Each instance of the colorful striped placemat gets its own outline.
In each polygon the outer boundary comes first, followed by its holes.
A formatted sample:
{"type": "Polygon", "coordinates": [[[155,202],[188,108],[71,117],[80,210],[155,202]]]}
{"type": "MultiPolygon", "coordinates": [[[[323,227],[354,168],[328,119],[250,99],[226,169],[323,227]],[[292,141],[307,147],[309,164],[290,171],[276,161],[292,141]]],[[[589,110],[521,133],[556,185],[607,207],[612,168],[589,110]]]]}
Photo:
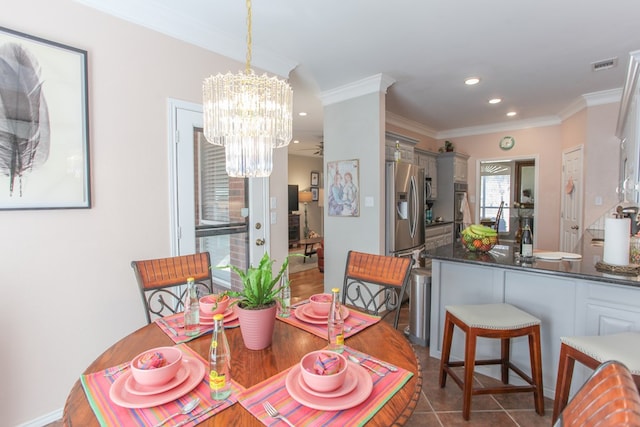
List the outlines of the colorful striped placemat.
{"type": "MultiPolygon", "coordinates": [[[[213,328],[213,324],[200,325],[200,328],[198,334],[193,336],[187,336],[184,332],[184,316],[183,312],[178,313],[154,320],[154,323],[177,344],[188,342],[201,336],[212,332],[213,328]],[[173,328],[172,332],[169,328],[173,328]],[[176,335],[173,331],[174,331],[178,334],[176,335]]],[[[225,329],[231,329],[239,326],[239,321],[236,315],[235,318],[227,323],[226,318],[224,322],[225,329]]]]}
{"type": "MultiPolygon", "coordinates": [[[[208,375],[204,374],[204,379],[190,392],[166,404],[148,408],[124,408],[114,403],[109,396],[111,385],[115,382],[119,375],[123,375],[126,370],[121,368],[128,364],[124,364],[104,370],[81,376],[81,382],[89,403],[101,426],[152,426],[169,416],[180,411],[185,404],[197,397],[201,400],[199,406],[188,415],[196,415],[217,402],[210,398],[210,390],[208,380],[208,375]],[[116,375],[104,376],[109,373],[114,373],[116,375]]],[[[232,394],[221,406],[183,425],[193,426],[218,413],[237,402],[238,396],[245,389],[232,380],[232,394]]],[[[208,363],[194,351],[182,343],[178,347],[186,354],[204,364],[208,373],[208,363]]],[[[184,415],[175,417],[163,425],[169,427],[174,426],[188,418],[184,415]]]]}
{"type": "MultiPolygon", "coordinates": [[[[354,309],[349,307],[349,316],[344,320],[345,330],[345,339],[354,335],[370,326],[375,324],[381,320],[380,316],[371,315],[354,309]]],[[[276,317],[280,320],[323,338],[327,338],[328,334],[328,328],[327,323],[318,324],[305,322],[296,316],[296,311],[301,310],[307,305],[307,299],[292,306],[290,317],[276,317]]]]}
{"type": "MultiPolygon", "coordinates": [[[[290,371],[298,365],[296,365],[240,393],[238,400],[240,404],[265,425],[285,425],[267,414],[263,406],[264,402],[268,401],[293,424],[297,427],[327,425],[354,426],[362,426],[375,415],[394,394],[413,376],[412,372],[400,368],[395,372],[388,372],[383,378],[370,372],[373,383],[373,388],[371,393],[365,401],[351,408],[337,411],[317,410],[298,403],[289,393],[286,386],[286,378],[290,371]]],[[[375,369],[379,369],[378,365],[365,361],[365,363],[375,369]]]]}

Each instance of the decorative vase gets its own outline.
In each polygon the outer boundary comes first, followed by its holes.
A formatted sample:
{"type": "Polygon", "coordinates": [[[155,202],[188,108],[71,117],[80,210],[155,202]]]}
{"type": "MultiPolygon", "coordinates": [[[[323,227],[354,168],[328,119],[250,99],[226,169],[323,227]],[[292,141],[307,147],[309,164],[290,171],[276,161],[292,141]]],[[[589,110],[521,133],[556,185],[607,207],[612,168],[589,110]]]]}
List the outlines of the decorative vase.
{"type": "Polygon", "coordinates": [[[240,328],[244,343],[247,348],[251,350],[261,350],[270,346],[272,342],[273,333],[276,317],[277,306],[275,301],[272,306],[264,309],[254,310],[244,309],[238,305],[236,309],[238,313],[240,328]]]}

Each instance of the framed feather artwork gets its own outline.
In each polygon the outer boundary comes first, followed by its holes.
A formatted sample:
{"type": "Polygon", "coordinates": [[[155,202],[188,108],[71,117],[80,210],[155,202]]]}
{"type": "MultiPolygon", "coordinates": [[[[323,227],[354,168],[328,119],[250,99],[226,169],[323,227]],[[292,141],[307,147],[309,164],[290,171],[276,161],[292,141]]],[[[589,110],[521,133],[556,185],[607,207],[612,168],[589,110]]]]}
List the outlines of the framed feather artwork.
{"type": "Polygon", "coordinates": [[[90,189],[87,73],[87,52],[79,49],[0,27],[0,209],[42,209],[91,208],[90,189]]]}

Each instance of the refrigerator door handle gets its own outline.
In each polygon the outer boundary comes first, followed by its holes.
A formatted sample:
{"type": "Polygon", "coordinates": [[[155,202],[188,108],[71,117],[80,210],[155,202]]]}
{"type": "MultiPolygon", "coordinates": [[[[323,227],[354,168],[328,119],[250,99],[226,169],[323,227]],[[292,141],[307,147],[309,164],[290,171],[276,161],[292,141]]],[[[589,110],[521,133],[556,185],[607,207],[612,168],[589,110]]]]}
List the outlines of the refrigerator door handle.
{"type": "Polygon", "coordinates": [[[418,208],[418,200],[417,187],[416,183],[415,176],[411,176],[410,183],[410,190],[412,206],[412,213],[410,229],[410,234],[412,238],[415,238],[416,228],[417,228],[418,208]]]}

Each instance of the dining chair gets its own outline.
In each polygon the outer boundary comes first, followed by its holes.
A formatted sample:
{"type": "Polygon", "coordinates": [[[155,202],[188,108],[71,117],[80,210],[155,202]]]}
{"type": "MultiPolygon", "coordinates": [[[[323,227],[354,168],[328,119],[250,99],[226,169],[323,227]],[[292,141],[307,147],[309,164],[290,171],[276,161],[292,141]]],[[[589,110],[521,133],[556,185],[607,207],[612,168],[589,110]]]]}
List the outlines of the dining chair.
{"type": "Polygon", "coordinates": [[[499,208],[497,212],[494,227],[496,231],[497,232],[498,232],[497,238],[499,239],[499,235],[500,221],[502,217],[504,205],[506,203],[503,201],[501,201],[499,208]]]}
{"type": "Polygon", "coordinates": [[[608,361],[598,366],[589,379],[576,394],[564,409],[554,424],[554,427],[621,427],[640,426],[640,396],[631,374],[625,365],[617,361],[608,361]]]}
{"type": "Polygon", "coordinates": [[[147,322],[151,324],[151,315],[163,317],[183,310],[183,302],[187,286],[180,286],[186,284],[187,278],[191,277],[195,278],[198,295],[202,296],[212,293],[212,275],[210,265],[210,252],[203,252],[190,255],[185,255],[166,258],[132,261],[131,265],[135,274],[143,301],[147,322]]]}
{"type": "Polygon", "coordinates": [[[384,311],[383,318],[395,311],[394,326],[397,330],[401,306],[407,289],[414,260],[410,257],[396,257],[371,254],[354,251],[349,251],[346,263],[343,285],[342,304],[346,303],[364,309],[370,314],[379,315],[384,311]]]}

